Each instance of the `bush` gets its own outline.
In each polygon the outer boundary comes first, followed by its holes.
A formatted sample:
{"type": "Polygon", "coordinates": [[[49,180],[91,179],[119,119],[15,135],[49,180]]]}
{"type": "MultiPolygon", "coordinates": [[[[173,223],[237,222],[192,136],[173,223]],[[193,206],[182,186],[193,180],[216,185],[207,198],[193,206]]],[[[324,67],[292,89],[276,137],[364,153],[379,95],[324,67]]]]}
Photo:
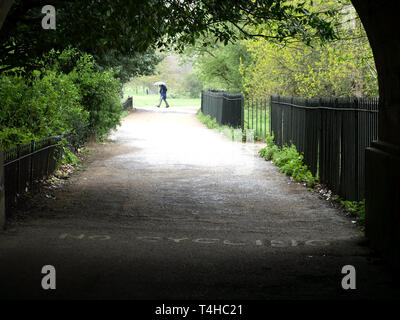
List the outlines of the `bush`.
{"type": "Polygon", "coordinates": [[[274,156],[274,154],[280,151],[279,147],[273,143],[273,136],[267,136],[266,138],[266,142],[267,146],[259,151],[259,155],[267,160],[272,160],[274,156]]]}
{"type": "Polygon", "coordinates": [[[30,104],[34,106],[33,109],[38,110],[41,106],[45,112],[37,119],[41,119],[41,126],[36,135],[42,138],[54,135],[63,134],[70,132],[75,134],[82,127],[86,126],[89,114],[84,109],[82,102],[82,97],[78,86],[74,83],[73,78],[68,74],[58,73],[52,70],[45,70],[44,75],[38,74],[34,79],[32,85],[32,99],[30,104]]]}
{"type": "Polygon", "coordinates": [[[267,146],[259,151],[259,155],[267,160],[273,160],[273,163],[279,167],[279,171],[289,176],[293,177],[296,182],[305,182],[310,187],[314,187],[316,183],[315,179],[303,161],[303,155],[299,154],[295,146],[294,145],[288,146],[284,146],[281,148],[274,144],[273,140],[273,136],[268,136],[266,139],[267,146]]]}
{"type": "MultiPolygon", "coordinates": [[[[281,148],[274,144],[273,138],[272,134],[266,138],[266,146],[259,151],[259,155],[267,160],[273,160],[273,163],[279,167],[279,171],[284,173],[289,176],[293,177],[296,182],[304,182],[311,188],[315,186],[317,182],[303,161],[303,155],[299,154],[295,146],[294,145],[288,146],[284,146],[281,148]]],[[[334,202],[338,202],[346,211],[352,213],[357,217],[357,221],[363,226],[365,222],[365,200],[361,201],[350,201],[341,199],[337,194],[331,198],[334,202]]]]}
{"type": "Polygon", "coordinates": [[[217,119],[211,119],[210,115],[204,115],[199,109],[198,113],[198,117],[200,121],[201,122],[206,125],[208,129],[216,129],[220,127],[216,120],[217,119]]]}
{"type": "Polygon", "coordinates": [[[120,124],[120,120],[123,110],[122,106],[120,102],[122,97],[121,92],[121,84],[119,79],[114,78],[114,71],[110,69],[103,71],[99,71],[96,66],[94,58],[91,55],[78,53],[76,49],[67,49],[57,55],[52,51],[49,56],[51,57],[49,61],[52,69],[57,71],[67,72],[79,89],[82,105],[89,115],[87,128],[82,128],[81,135],[85,136],[92,135],[103,136],[120,124]],[[71,60],[75,62],[71,65],[71,60]]]}
{"type": "Polygon", "coordinates": [[[78,80],[81,90],[83,108],[89,112],[89,127],[90,134],[101,136],[108,134],[110,130],[115,128],[119,124],[123,110],[120,100],[120,82],[113,77],[112,71],[106,71],[102,72],[94,72],[78,73],[78,80]]]}
{"type": "Polygon", "coordinates": [[[20,76],[12,76],[2,75],[0,78],[0,100],[3,102],[0,110],[0,132],[1,148],[8,149],[14,147],[18,144],[27,143],[32,139],[39,139],[54,135],[63,134],[69,131],[73,132],[77,127],[86,121],[87,115],[80,103],[81,97],[79,91],[71,78],[67,75],[61,74],[49,70],[45,73],[35,72],[32,79],[27,79],[20,76]]]}
{"type": "Polygon", "coordinates": [[[354,215],[359,223],[363,226],[365,225],[365,200],[359,201],[350,201],[341,199],[337,194],[336,196],[335,196],[331,199],[335,202],[340,203],[340,204],[344,210],[354,215]]]}
{"type": "Polygon", "coordinates": [[[76,166],[79,162],[79,158],[68,148],[64,148],[62,156],[62,163],[65,164],[70,164],[74,166],[76,166]]]}
{"type": "Polygon", "coordinates": [[[123,110],[120,100],[121,85],[119,80],[114,78],[113,70],[101,71],[97,70],[93,56],[79,53],[76,49],[67,49],[60,53],[53,50],[44,58],[45,66],[42,70],[36,70],[28,77],[4,74],[0,75],[0,144],[3,149],[9,149],[14,147],[18,144],[27,143],[33,139],[40,139],[54,135],[71,134],[77,135],[77,141],[83,143],[90,135],[104,136],[119,124],[123,110]]]}

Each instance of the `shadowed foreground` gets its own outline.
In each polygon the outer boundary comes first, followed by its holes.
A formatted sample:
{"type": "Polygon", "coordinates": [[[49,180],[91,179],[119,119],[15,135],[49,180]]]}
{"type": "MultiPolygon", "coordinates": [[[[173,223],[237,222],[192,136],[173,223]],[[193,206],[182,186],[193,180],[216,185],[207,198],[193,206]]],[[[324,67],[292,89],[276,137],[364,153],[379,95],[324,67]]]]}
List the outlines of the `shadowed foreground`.
{"type": "Polygon", "coordinates": [[[396,298],[400,296],[384,266],[371,256],[362,233],[341,213],[300,185],[291,183],[270,163],[256,156],[260,145],[234,143],[214,131],[207,129],[197,121],[193,108],[145,108],[136,110],[125,119],[122,126],[111,137],[112,143],[96,145],[85,170],[78,172],[50,198],[33,204],[29,211],[11,220],[6,231],[0,235],[0,298],[56,298],[209,299],[299,299],[396,298]],[[57,271],[57,290],[41,290],[42,265],[54,265],[57,271]],[[357,271],[357,290],[346,291],[341,288],[342,266],[354,265],[357,271]]]}

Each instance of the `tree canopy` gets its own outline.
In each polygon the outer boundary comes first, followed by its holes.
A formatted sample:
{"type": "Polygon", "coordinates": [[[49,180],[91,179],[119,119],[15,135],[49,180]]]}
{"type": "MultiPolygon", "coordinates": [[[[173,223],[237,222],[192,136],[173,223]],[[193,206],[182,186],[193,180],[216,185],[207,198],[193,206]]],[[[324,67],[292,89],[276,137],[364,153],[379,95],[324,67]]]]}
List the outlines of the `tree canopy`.
{"type": "Polygon", "coordinates": [[[242,40],[237,42],[224,45],[220,43],[211,43],[207,46],[204,46],[199,42],[192,46],[187,46],[184,53],[186,54],[188,60],[193,63],[194,69],[198,78],[203,84],[207,88],[230,91],[236,92],[243,91],[242,81],[242,77],[239,71],[239,67],[244,64],[246,67],[250,64],[251,56],[242,40]]]}
{"type": "Polygon", "coordinates": [[[350,5],[343,6],[337,1],[317,0],[313,3],[315,9],[325,9],[329,7],[333,8],[340,13],[342,23],[335,25],[336,33],[341,38],[322,45],[317,43],[313,46],[308,46],[303,43],[291,43],[286,45],[268,42],[263,39],[255,39],[242,41],[251,55],[251,63],[247,65],[243,64],[240,68],[245,93],[254,96],[266,96],[273,94],[308,97],[315,97],[330,96],[334,97],[363,96],[378,96],[377,74],[370,45],[366,34],[354,8],[350,5]]]}
{"type": "MultiPolygon", "coordinates": [[[[310,43],[294,38],[283,41],[272,41],[263,37],[253,37],[249,39],[240,39],[240,32],[232,27],[231,32],[236,34],[238,41],[224,45],[219,42],[212,41],[213,37],[200,36],[193,45],[186,46],[185,53],[191,58],[198,76],[204,87],[233,91],[240,91],[252,96],[268,96],[272,94],[313,97],[320,96],[335,96],[339,97],[356,96],[376,96],[378,91],[377,82],[377,74],[369,42],[358,16],[349,1],[331,0],[316,0],[307,5],[308,11],[321,12],[334,12],[334,28],[337,39],[325,42],[317,41],[310,43]],[[208,42],[207,46],[203,45],[208,42]]],[[[266,30],[270,27],[265,25],[258,25],[256,30],[266,30]]],[[[247,27],[248,32],[253,32],[257,27],[247,27]]]]}
{"type": "Polygon", "coordinates": [[[334,12],[327,10],[320,12],[313,12],[307,9],[306,3],[312,1],[268,0],[238,0],[234,1],[226,0],[149,0],[145,1],[133,0],[83,0],[67,1],[55,0],[51,3],[56,9],[56,30],[43,30],[41,24],[42,17],[41,8],[48,3],[43,0],[34,0],[30,1],[16,0],[3,25],[0,36],[0,71],[20,67],[27,70],[36,68],[40,57],[52,49],[59,50],[69,46],[93,55],[98,61],[102,61],[115,50],[122,56],[131,57],[139,53],[143,53],[152,48],[167,48],[172,45],[179,50],[183,50],[186,44],[193,43],[202,35],[211,35],[219,41],[226,43],[239,37],[247,38],[260,37],[276,41],[284,41],[295,38],[302,41],[309,42],[315,38],[326,40],[335,38],[334,26],[334,12]],[[232,27],[240,31],[232,33],[232,27]]]}

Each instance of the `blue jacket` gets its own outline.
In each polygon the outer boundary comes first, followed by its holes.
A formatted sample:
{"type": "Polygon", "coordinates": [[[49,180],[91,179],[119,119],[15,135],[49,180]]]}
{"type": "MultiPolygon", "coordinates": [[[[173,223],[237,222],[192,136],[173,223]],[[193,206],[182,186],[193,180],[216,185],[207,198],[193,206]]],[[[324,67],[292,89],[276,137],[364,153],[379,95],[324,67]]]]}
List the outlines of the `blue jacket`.
{"type": "Polygon", "coordinates": [[[161,85],[160,89],[160,93],[163,98],[166,99],[166,97],[167,89],[165,85],[161,85]]]}

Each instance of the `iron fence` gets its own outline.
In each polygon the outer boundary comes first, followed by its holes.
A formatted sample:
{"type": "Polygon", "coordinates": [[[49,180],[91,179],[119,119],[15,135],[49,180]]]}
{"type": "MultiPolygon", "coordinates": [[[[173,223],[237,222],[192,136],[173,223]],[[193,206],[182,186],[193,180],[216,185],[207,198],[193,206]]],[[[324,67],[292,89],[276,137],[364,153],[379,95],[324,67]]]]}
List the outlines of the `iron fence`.
{"type": "Polygon", "coordinates": [[[243,122],[244,120],[243,128],[250,129],[254,130],[254,134],[255,138],[265,138],[270,131],[270,118],[269,101],[266,99],[245,99],[244,114],[243,122]]]}
{"type": "Polygon", "coordinates": [[[303,153],[305,163],[313,174],[318,176],[321,182],[326,185],[335,193],[348,200],[360,200],[364,198],[365,186],[365,150],[373,140],[377,140],[378,126],[378,108],[379,98],[362,99],[358,98],[320,98],[311,99],[275,96],[271,96],[271,132],[274,136],[275,143],[280,146],[294,144],[299,152],[303,153]]]}
{"type": "Polygon", "coordinates": [[[35,182],[46,177],[54,172],[62,154],[62,147],[61,143],[63,136],[55,136],[37,141],[32,141],[28,144],[20,145],[10,150],[3,151],[4,159],[4,178],[5,204],[6,210],[16,204],[19,196],[29,190],[32,190],[35,182]]]}
{"type": "Polygon", "coordinates": [[[128,97],[122,104],[123,109],[126,110],[131,110],[133,107],[133,99],[132,97],[128,97]]]}
{"type": "Polygon", "coordinates": [[[203,90],[201,96],[201,112],[205,115],[209,115],[212,119],[216,119],[217,123],[220,125],[227,125],[233,127],[240,127],[244,130],[243,123],[244,111],[243,107],[244,103],[244,99],[242,94],[230,94],[223,91],[203,90]]]}

